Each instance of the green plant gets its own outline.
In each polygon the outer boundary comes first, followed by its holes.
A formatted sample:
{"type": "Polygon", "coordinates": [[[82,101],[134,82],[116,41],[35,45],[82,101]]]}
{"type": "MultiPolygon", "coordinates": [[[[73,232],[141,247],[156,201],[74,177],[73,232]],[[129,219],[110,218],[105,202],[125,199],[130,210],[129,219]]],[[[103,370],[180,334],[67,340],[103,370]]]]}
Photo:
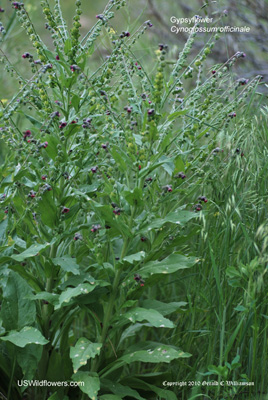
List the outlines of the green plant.
{"type": "Polygon", "coordinates": [[[2,166],[0,226],[1,238],[1,349],[2,391],[8,399],[20,398],[23,392],[37,399],[90,399],[113,400],[125,398],[176,400],[174,392],[159,387],[159,380],[171,378],[171,369],[165,372],[162,362],[182,367],[191,354],[170,342],[165,332],[180,326],[177,314],[184,312],[186,301],[159,302],[154,290],[169,282],[169,274],[181,278],[183,271],[197,264],[199,255],[184,244],[201,230],[208,199],[201,183],[204,175],[200,167],[216,152],[217,138],[233,121],[243,105],[246,97],[256,89],[260,78],[256,77],[241,90],[230,79],[228,71],[239,58],[244,58],[244,52],[238,52],[223,65],[214,67],[207,79],[202,79],[203,63],[215,43],[212,37],[197,56],[186,64],[196,33],[191,34],[177,61],[167,64],[167,48],[162,44],[156,52],[154,69],[150,75],[135,54],[133,44],[153,25],[148,20],[134,33],[126,31],[119,34],[112,28],[113,9],[124,6],[124,1],[110,1],[102,14],[97,15],[97,22],[84,38],[80,38],[81,1],[77,0],[73,26],[69,32],[63,19],[59,0],[53,10],[48,1],[40,1],[54,47],[49,49],[40,38],[23,3],[13,2],[17,15],[28,34],[36,53],[24,51],[21,62],[29,62],[33,74],[30,79],[22,78],[4,55],[3,60],[7,70],[19,80],[20,89],[1,109],[1,135],[10,149],[7,160],[2,166]],[[34,379],[53,381],[84,382],[85,386],[52,388],[44,387],[24,388],[13,382],[34,379]],[[110,56],[95,70],[91,71],[90,62],[103,31],[110,44],[110,56]],[[196,78],[194,87],[188,90],[184,80],[196,78]]]}

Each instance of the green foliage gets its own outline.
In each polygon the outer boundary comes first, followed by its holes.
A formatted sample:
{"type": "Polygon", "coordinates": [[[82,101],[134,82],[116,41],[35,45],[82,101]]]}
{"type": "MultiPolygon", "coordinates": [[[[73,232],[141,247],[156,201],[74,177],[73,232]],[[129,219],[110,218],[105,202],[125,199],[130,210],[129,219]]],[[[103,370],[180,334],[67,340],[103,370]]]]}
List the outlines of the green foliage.
{"type": "MultiPolygon", "coordinates": [[[[176,392],[159,387],[159,381],[186,380],[181,370],[186,367],[191,371],[191,379],[198,373],[230,377],[241,365],[236,357],[238,343],[243,346],[251,320],[255,318],[252,342],[253,356],[248,376],[253,379],[257,353],[257,333],[258,303],[254,298],[261,286],[254,283],[255,276],[264,277],[263,260],[250,261],[253,253],[249,251],[247,267],[241,262],[241,269],[222,269],[229,264],[229,253],[223,249],[221,262],[215,254],[215,246],[221,249],[224,235],[231,234],[235,225],[244,232],[250,222],[242,219],[235,198],[225,199],[228,187],[245,187],[245,178],[237,173],[244,168],[240,150],[228,156],[228,161],[222,160],[218,142],[228,132],[238,128],[233,121],[237,116],[242,122],[247,96],[253,96],[261,78],[257,76],[241,89],[230,78],[229,72],[236,61],[245,56],[238,52],[206,79],[202,78],[202,63],[186,62],[196,34],[191,34],[177,60],[171,65],[166,62],[166,47],[156,51],[155,68],[150,74],[136,57],[134,44],[152,25],[147,20],[135,32],[118,34],[112,27],[113,9],[124,7],[124,1],[110,1],[96,23],[84,37],[80,38],[81,1],[77,0],[72,28],[69,33],[57,0],[54,10],[48,1],[40,2],[52,39],[52,46],[48,48],[38,34],[23,4],[13,6],[35,49],[34,56],[25,51],[23,58],[29,60],[33,75],[30,79],[22,78],[14,68],[13,72],[20,83],[20,89],[7,104],[1,104],[1,136],[11,151],[7,160],[2,166],[0,223],[1,253],[1,326],[0,347],[2,354],[9,345],[8,360],[1,367],[5,375],[10,375],[10,383],[4,394],[9,400],[24,390],[16,385],[17,379],[31,378],[84,382],[84,386],[47,389],[40,387],[25,389],[35,399],[93,399],[113,400],[126,398],[175,400],[176,392]],[[244,297],[233,311],[244,314],[226,340],[227,311],[234,294],[228,300],[225,277],[229,277],[228,287],[239,288],[244,297]],[[205,367],[191,350],[193,336],[197,331],[201,337],[211,331],[216,319],[218,336],[211,335],[205,367]],[[111,41],[109,58],[92,71],[91,60],[102,34],[107,35],[111,41]],[[187,280],[198,273],[206,291],[200,291],[200,282],[193,284],[187,280]],[[214,181],[225,175],[224,189],[218,188],[214,181]],[[184,80],[193,78],[197,79],[188,91],[184,80]],[[221,217],[215,223],[211,217],[217,211],[221,217]],[[219,349],[219,356],[213,358],[212,349],[219,349]],[[234,356],[235,363],[228,363],[229,355],[234,356]],[[245,288],[245,276],[251,283],[245,288]],[[213,279],[214,288],[207,286],[213,279]],[[227,200],[226,211],[221,210],[227,200]],[[179,291],[173,282],[179,282],[179,291]]],[[[212,36],[200,54],[203,61],[214,45],[212,36]]]]}

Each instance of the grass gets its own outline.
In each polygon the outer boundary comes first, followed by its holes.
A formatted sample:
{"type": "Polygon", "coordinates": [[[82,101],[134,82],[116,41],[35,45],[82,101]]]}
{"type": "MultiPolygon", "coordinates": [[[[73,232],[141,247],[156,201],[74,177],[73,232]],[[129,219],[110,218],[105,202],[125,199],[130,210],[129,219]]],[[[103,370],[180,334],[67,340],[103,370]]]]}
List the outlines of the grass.
{"type": "MultiPolygon", "coordinates": [[[[236,121],[231,134],[216,138],[223,152],[211,157],[204,167],[205,173],[194,185],[196,197],[201,194],[206,194],[210,203],[205,212],[201,214],[197,228],[200,233],[184,245],[189,253],[197,255],[201,260],[191,273],[184,272],[184,276],[179,280],[169,282],[171,289],[171,301],[182,300],[188,302],[189,307],[185,312],[177,317],[177,329],[166,339],[194,355],[172,373],[174,381],[201,380],[206,379],[202,374],[208,372],[208,366],[213,365],[220,367],[231,363],[236,356],[240,357],[239,366],[220,379],[237,380],[243,376],[254,383],[254,388],[250,387],[249,392],[244,394],[229,387],[224,397],[208,387],[205,392],[201,387],[177,389],[177,393],[182,400],[192,398],[197,394],[205,393],[213,399],[247,399],[251,398],[263,400],[267,399],[267,332],[268,316],[266,295],[267,291],[267,180],[266,175],[268,146],[266,117],[259,115],[251,120],[250,116],[251,108],[247,107],[248,114],[236,121]],[[236,154],[238,146],[241,152],[236,154]]],[[[161,294],[154,293],[158,300],[165,300],[166,287],[162,287],[161,294]]],[[[213,379],[218,380],[217,375],[211,375],[213,379]]],[[[186,195],[182,203],[188,199],[186,195]]]]}
{"type": "MultiPolygon", "coordinates": [[[[268,377],[266,372],[268,359],[267,344],[267,332],[268,316],[266,295],[267,291],[267,249],[268,245],[267,206],[267,166],[268,144],[267,111],[264,98],[256,87],[237,118],[232,119],[229,126],[219,127],[213,124],[213,114],[225,115],[220,108],[238,105],[235,91],[223,107],[220,97],[216,97],[208,118],[203,118],[207,108],[201,109],[206,100],[206,91],[201,87],[200,97],[188,103],[189,131],[186,124],[170,134],[172,146],[168,143],[159,147],[163,154],[179,154],[183,148],[182,160],[187,177],[178,188],[177,197],[172,204],[177,206],[184,205],[191,211],[199,196],[206,196],[208,201],[198,219],[182,228],[178,236],[166,238],[164,242],[155,246],[160,257],[173,248],[188,256],[195,256],[198,260],[194,267],[172,275],[166,280],[150,288],[141,296],[141,300],[182,301],[186,305],[172,317],[177,328],[170,330],[149,330],[144,325],[136,332],[135,341],[150,341],[159,342],[180,348],[185,352],[192,353],[191,357],[172,362],[167,374],[175,382],[198,382],[196,384],[172,388],[180,400],[192,400],[205,397],[215,400],[267,400],[268,377]],[[240,381],[254,382],[254,386],[220,386],[222,381],[240,381]],[[200,117],[203,125],[210,128],[210,137],[199,131],[200,117]],[[219,384],[214,386],[204,386],[197,384],[210,378],[219,384]],[[196,119],[197,128],[189,123],[196,119]],[[204,103],[198,101],[203,95],[204,103]],[[203,151],[207,145],[210,152],[203,151]]],[[[104,328],[100,337],[101,343],[105,341],[117,298],[121,276],[118,269],[113,284],[114,294],[107,303],[106,314],[103,320],[104,328]]],[[[87,332],[88,316],[83,309],[72,326],[70,337],[66,334],[66,343],[87,332]]],[[[150,381],[151,365],[138,363],[131,370],[131,374],[142,373],[143,379],[150,381]]],[[[135,80],[131,78],[126,63],[122,63],[126,79],[130,82],[136,98],[135,80]]],[[[126,240],[120,258],[126,257],[129,244],[126,240]]],[[[166,175],[168,183],[170,176],[163,170],[157,179],[162,182],[166,175]]],[[[155,200],[160,209],[166,200],[164,196],[155,200]]],[[[130,231],[134,222],[136,205],[129,221],[130,231]]],[[[225,87],[223,82],[222,97],[226,96],[232,87],[225,87]]],[[[160,366],[153,368],[154,373],[161,371],[160,366]]],[[[97,370],[97,365],[93,363],[92,371],[97,370]]],[[[133,337],[130,338],[128,343],[133,345],[133,337]]],[[[168,96],[164,96],[162,105],[168,96]]],[[[49,330],[47,319],[46,330],[49,330]]],[[[168,100],[165,106],[168,110],[168,100]]],[[[117,349],[113,349],[113,356],[117,349]]]]}

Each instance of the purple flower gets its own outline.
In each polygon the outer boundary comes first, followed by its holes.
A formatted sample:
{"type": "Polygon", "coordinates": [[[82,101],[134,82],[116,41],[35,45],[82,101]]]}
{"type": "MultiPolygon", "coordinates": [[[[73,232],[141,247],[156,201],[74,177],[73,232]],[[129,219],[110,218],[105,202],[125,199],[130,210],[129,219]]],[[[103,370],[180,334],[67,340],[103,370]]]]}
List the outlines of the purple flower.
{"type": "Polygon", "coordinates": [[[93,225],[91,231],[92,232],[94,233],[98,231],[101,227],[101,225],[99,224],[95,224],[97,225],[93,225]]]}
{"type": "Polygon", "coordinates": [[[80,71],[80,67],[79,67],[76,65],[71,65],[70,68],[72,72],[79,71],[80,71]]]}
{"type": "Polygon", "coordinates": [[[26,138],[31,136],[31,131],[30,130],[26,130],[24,133],[24,137],[23,135],[24,139],[25,141],[26,139],[26,138]]]}
{"type": "Polygon", "coordinates": [[[59,126],[60,129],[62,129],[67,126],[67,122],[61,122],[59,126]]]}
{"type": "Polygon", "coordinates": [[[201,196],[198,198],[201,202],[202,201],[205,203],[209,202],[208,201],[208,200],[205,196],[201,196]]]}
{"type": "Polygon", "coordinates": [[[75,233],[74,238],[75,241],[80,240],[84,239],[83,238],[83,236],[79,233],[75,233]]]}
{"type": "Polygon", "coordinates": [[[31,190],[28,195],[28,197],[35,198],[36,196],[36,192],[32,190],[31,190]]]}
{"type": "Polygon", "coordinates": [[[26,59],[27,58],[32,58],[33,57],[29,52],[25,52],[22,56],[22,58],[26,59]]]}

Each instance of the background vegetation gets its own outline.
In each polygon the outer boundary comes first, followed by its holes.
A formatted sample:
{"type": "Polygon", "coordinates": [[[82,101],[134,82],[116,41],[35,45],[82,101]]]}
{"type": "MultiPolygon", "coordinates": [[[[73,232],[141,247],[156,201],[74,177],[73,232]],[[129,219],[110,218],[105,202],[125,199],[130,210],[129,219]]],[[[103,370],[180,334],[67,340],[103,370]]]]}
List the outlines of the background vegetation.
{"type": "MultiPolygon", "coordinates": [[[[38,365],[38,377],[76,380],[73,348],[81,352],[80,338],[103,344],[101,357],[93,346],[90,364],[79,370],[92,387],[98,372],[101,384],[100,398],[104,400],[121,399],[172,399],[193,400],[197,398],[224,399],[267,400],[267,318],[267,155],[268,151],[267,104],[267,2],[193,2],[179,5],[154,0],[131,2],[117,12],[112,23],[114,34],[105,25],[83,67],[82,59],[72,58],[64,45],[56,71],[61,87],[54,89],[50,75],[39,80],[44,85],[51,85],[49,94],[54,101],[70,94],[72,104],[45,110],[39,104],[44,86],[32,87],[34,108],[29,110],[22,103],[14,111],[14,125],[5,116],[16,103],[12,99],[22,83],[3,69],[1,76],[2,117],[1,216],[2,253],[1,264],[2,309],[1,346],[1,392],[4,399],[23,398],[15,380],[34,377],[38,365]],[[169,17],[191,17],[196,14],[212,16],[227,25],[249,25],[252,29],[251,34],[223,35],[210,47],[210,35],[198,35],[189,48],[189,58],[182,61],[182,76],[172,75],[188,35],[171,35],[169,17]],[[68,87],[61,70],[71,79],[70,65],[78,63],[87,77],[103,63],[114,49],[112,42],[122,31],[130,32],[130,38],[141,24],[150,18],[154,26],[123,54],[127,66],[122,76],[119,68],[109,82],[106,68],[93,82],[75,80],[68,87]],[[35,357],[38,346],[31,341],[23,348],[7,337],[27,325],[37,328],[53,346],[44,341],[44,351],[35,357]],[[89,273],[102,283],[97,294],[71,297],[66,309],[62,301],[52,302],[52,295],[59,296],[78,285],[90,286],[83,273],[89,273]],[[170,329],[155,329],[157,323],[152,314],[126,326],[119,317],[121,312],[131,318],[136,306],[170,316],[170,329]],[[146,269],[154,267],[171,256],[184,257],[181,269],[169,275],[146,276],[146,269]],[[21,301],[28,310],[25,323],[13,325],[8,316],[8,303],[16,291],[20,286],[21,297],[14,302],[14,308],[21,301]],[[227,381],[254,382],[254,386],[209,386],[163,387],[162,381],[178,382],[227,381]],[[35,143],[30,147],[14,130],[15,125],[24,134],[30,126],[38,145],[48,141],[48,146],[35,156],[35,143]],[[159,344],[164,352],[174,358],[169,364],[153,363],[149,357],[153,344],[159,344]],[[117,358],[127,357],[129,349],[149,352],[148,359],[141,354],[135,363],[124,363],[117,368],[117,358]],[[94,125],[81,133],[69,124],[77,117],[79,129],[92,114],[94,125]],[[111,105],[95,94],[100,90],[119,96],[111,105]],[[50,134],[41,130],[56,109],[61,113],[60,121],[51,119],[50,134]],[[67,156],[81,140],[85,148],[67,164],[67,156]],[[92,169],[96,165],[113,180],[112,184],[102,177],[99,183],[92,169]],[[40,172],[47,174],[53,191],[41,189],[40,172]],[[37,323],[29,317],[32,305],[36,303],[37,323]],[[107,209],[118,212],[118,205],[124,209],[121,215],[108,216],[107,209]],[[176,215],[183,227],[178,227],[169,212],[184,212],[176,215]],[[67,271],[61,258],[67,255],[71,267],[67,271]],[[37,246],[40,257],[35,257],[36,251],[23,254],[32,246],[37,246]],[[111,234],[97,227],[111,224],[111,234]],[[113,250],[102,258],[108,241],[113,250]],[[53,285],[50,267],[57,266],[53,285]],[[111,146],[110,157],[102,146],[106,143],[111,146]],[[71,210],[63,219],[61,206],[71,210]],[[132,237],[127,236],[120,223],[132,232],[132,237]],[[121,265],[117,258],[133,257],[121,265]],[[231,57],[238,52],[246,52],[246,57],[231,57]],[[65,119],[68,123],[66,130],[58,127],[65,119]],[[162,54],[158,43],[169,45],[162,54]],[[238,83],[241,78],[250,79],[245,86],[238,83]],[[144,101],[139,98],[143,90],[149,97],[144,101]],[[148,118],[148,110],[154,108],[156,115],[148,118]],[[113,380],[117,385],[112,394],[109,387],[113,380]],[[61,173],[70,172],[70,184],[61,173]],[[73,239],[77,233],[83,236],[83,242],[73,239]],[[32,299],[25,300],[27,290],[32,292],[32,299]],[[134,258],[143,251],[146,259],[134,258]],[[27,359],[31,369],[26,368],[22,358],[27,359]],[[32,199],[28,198],[32,190],[38,193],[32,199]],[[85,194],[95,203],[90,207],[85,194]],[[123,128],[113,117],[117,113],[123,128]],[[18,175],[18,162],[24,167],[18,175]],[[62,376],[62,361],[67,365],[62,376]],[[131,69],[142,65],[141,72],[131,69]],[[105,115],[107,106],[113,115],[105,115]],[[101,151],[100,159],[96,158],[97,149],[101,151]],[[214,85],[212,71],[217,71],[214,85]],[[176,90],[175,83],[184,90],[176,90]],[[187,260],[196,261],[187,266],[187,260]],[[130,112],[123,107],[133,107],[130,112]],[[75,257],[74,265],[69,257],[75,257]]],[[[20,56],[26,52],[35,53],[8,0],[2,20],[7,33],[1,47],[2,51],[27,82],[32,75],[31,65],[20,56]]],[[[50,49],[54,46],[39,5],[28,0],[25,4],[38,33],[50,49]]],[[[82,2],[81,29],[82,37],[96,21],[95,15],[101,13],[106,3],[82,2]]],[[[94,394],[77,392],[49,393],[51,399],[94,398],[94,394]]],[[[70,29],[77,5],[67,0],[62,8],[70,29]]],[[[48,392],[24,392],[25,398],[47,398],[48,392]]],[[[44,54],[54,65],[56,52],[44,54]]]]}

